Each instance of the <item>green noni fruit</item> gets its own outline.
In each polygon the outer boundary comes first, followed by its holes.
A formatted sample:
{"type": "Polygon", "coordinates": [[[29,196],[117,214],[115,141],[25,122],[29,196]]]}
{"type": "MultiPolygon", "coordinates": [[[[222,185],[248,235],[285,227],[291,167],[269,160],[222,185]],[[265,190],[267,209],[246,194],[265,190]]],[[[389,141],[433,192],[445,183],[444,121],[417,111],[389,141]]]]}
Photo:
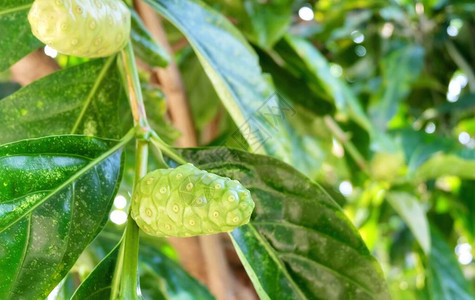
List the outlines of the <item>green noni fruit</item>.
{"type": "Polygon", "coordinates": [[[130,17],[130,12],[126,5],[120,0],[35,0],[28,15],[28,19],[33,33],[39,40],[60,52],[64,54],[90,58],[109,56],[121,50],[128,42],[131,24],[130,17]]]}
{"type": "Polygon", "coordinates": [[[149,173],[139,181],[134,192],[131,214],[140,228],[150,235],[161,237],[173,236],[184,237],[230,231],[249,222],[253,210],[255,205],[248,190],[237,181],[201,170],[190,164],[186,164],[173,169],[159,169],[149,173]]]}

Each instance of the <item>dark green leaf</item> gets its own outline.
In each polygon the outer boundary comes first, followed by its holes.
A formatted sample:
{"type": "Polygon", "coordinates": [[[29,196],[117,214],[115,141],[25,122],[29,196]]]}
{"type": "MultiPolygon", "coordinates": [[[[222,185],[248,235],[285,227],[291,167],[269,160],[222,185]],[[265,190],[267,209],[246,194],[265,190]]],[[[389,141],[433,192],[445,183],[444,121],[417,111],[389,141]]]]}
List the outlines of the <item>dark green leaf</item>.
{"type": "Polygon", "coordinates": [[[41,79],[27,86],[6,98],[0,101],[0,126],[2,130],[0,137],[0,144],[23,139],[59,134],[67,134],[72,133],[111,138],[118,138],[120,134],[118,107],[119,99],[125,95],[121,87],[120,76],[115,65],[115,57],[104,60],[97,60],[57,72],[41,79]]]}
{"type": "Polygon", "coordinates": [[[120,145],[112,141],[80,136],[55,136],[21,141],[0,146],[0,269],[2,273],[0,284],[0,299],[32,299],[45,298],[67,273],[84,249],[101,230],[105,222],[120,180],[121,170],[121,154],[120,145]]]}
{"type": "Polygon", "coordinates": [[[83,300],[106,299],[110,298],[111,289],[111,285],[117,260],[117,255],[121,244],[117,244],[117,246],[104,258],[81,284],[75,292],[71,300],[83,300]]]}
{"type": "Polygon", "coordinates": [[[431,252],[428,263],[428,283],[429,291],[433,300],[473,300],[474,298],[470,293],[468,284],[463,274],[453,253],[453,249],[450,249],[440,234],[436,232],[434,228],[431,228],[431,237],[432,245],[431,252]]]}
{"type": "Polygon", "coordinates": [[[152,67],[166,67],[170,61],[170,57],[166,51],[158,44],[148,31],[138,15],[135,11],[131,10],[131,39],[133,46],[134,51],[138,58],[152,67]]]}
{"type": "Polygon", "coordinates": [[[12,65],[17,61],[34,50],[40,47],[41,43],[35,38],[31,32],[29,22],[28,24],[27,16],[33,0],[0,0],[0,71],[3,71],[12,65]]]}
{"type": "Polygon", "coordinates": [[[389,297],[383,274],[376,260],[372,257],[358,233],[339,207],[322,188],[291,167],[272,158],[224,148],[212,149],[187,149],[181,151],[185,158],[201,168],[217,174],[238,180],[250,190],[256,206],[251,223],[232,231],[232,237],[239,255],[259,294],[262,299],[388,299],[389,297]]]}

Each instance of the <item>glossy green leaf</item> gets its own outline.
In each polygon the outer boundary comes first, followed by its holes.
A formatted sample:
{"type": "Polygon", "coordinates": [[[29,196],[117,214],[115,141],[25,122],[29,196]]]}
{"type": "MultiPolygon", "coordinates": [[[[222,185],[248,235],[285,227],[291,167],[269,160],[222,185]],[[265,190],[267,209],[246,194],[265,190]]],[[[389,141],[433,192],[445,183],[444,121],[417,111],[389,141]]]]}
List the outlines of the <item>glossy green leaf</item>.
{"type": "Polygon", "coordinates": [[[111,138],[119,138],[120,132],[118,110],[119,100],[126,95],[121,86],[120,77],[115,64],[115,57],[104,60],[97,60],[59,71],[32,83],[15,93],[0,101],[0,126],[3,130],[0,136],[0,144],[30,138],[59,134],[68,134],[72,133],[111,138]]]}
{"type": "Polygon", "coordinates": [[[241,34],[226,18],[197,0],[172,1],[158,0],[145,0],[149,4],[179,29],[187,38],[197,55],[223,103],[246,140],[242,144],[243,148],[247,148],[247,143],[254,152],[264,153],[290,162],[292,158],[290,135],[279,100],[272,92],[271,87],[262,74],[256,54],[241,34]]]}
{"type": "Polygon", "coordinates": [[[424,64],[424,50],[421,46],[409,45],[394,51],[385,57],[381,62],[381,67],[383,74],[383,81],[379,92],[373,94],[372,98],[373,104],[370,108],[370,113],[373,124],[380,130],[385,130],[389,121],[395,116],[400,103],[405,99],[411,90],[411,86],[419,76],[424,64]]]}
{"type": "Polygon", "coordinates": [[[428,261],[428,282],[429,292],[432,300],[471,300],[475,299],[470,293],[468,284],[462,272],[454,255],[454,251],[449,247],[440,234],[436,232],[434,228],[431,228],[432,249],[428,261]]]}
{"type": "Polygon", "coordinates": [[[408,226],[423,250],[427,255],[430,251],[431,245],[429,227],[425,211],[418,199],[409,193],[393,191],[387,194],[387,200],[396,211],[404,220],[408,226]]]}
{"type": "Polygon", "coordinates": [[[81,284],[75,292],[71,299],[72,300],[83,300],[106,299],[110,298],[111,289],[111,285],[116,265],[118,251],[119,253],[120,244],[116,244],[118,245],[104,258],[81,284]]]}
{"type": "Polygon", "coordinates": [[[224,148],[213,149],[188,149],[180,151],[185,158],[201,168],[217,174],[238,180],[251,191],[256,207],[250,224],[234,230],[231,234],[237,251],[261,299],[389,299],[387,287],[379,265],[369,252],[354,226],[350,222],[336,203],[319,185],[313,183],[293,168],[272,158],[224,148]]]}
{"type": "Polygon", "coordinates": [[[147,29],[136,12],[131,9],[131,39],[133,46],[134,52],[138,58],[152,67],[166,67],[170,61],[170,57],[163,47],[158,44],[147,29]]]}
{"type": "Polygon", "coordinates": [[[33,1],[34,0],[0,0],[0,71],[3,71],[12,65],[17,61],[34,50],[41,46],[41,42],[34,37],[32,33],[27,19],[27,15],[33,1]]]}
{"type": "Polygon", "coordinates": [[[222,0],[220,1],[207,1],[211,4],[219,3],[226,14],[236,20],[236,25],[246,36],[252,42],[262,48],[269,49],[285,34],[292,20],[293,8],[293,0],[264,1],[254,0],[222,0]]]}
{"type": "Polygon", "coordinates": [[[101,230],[105,222],[120,180],[121,170],[121,143],[82,136],[55,136],[21,141],[0,146],[0,268],[2,276],[0,283],[0,299],[36,299],[46,297],[68,272],[84,249],[101,230]]]}

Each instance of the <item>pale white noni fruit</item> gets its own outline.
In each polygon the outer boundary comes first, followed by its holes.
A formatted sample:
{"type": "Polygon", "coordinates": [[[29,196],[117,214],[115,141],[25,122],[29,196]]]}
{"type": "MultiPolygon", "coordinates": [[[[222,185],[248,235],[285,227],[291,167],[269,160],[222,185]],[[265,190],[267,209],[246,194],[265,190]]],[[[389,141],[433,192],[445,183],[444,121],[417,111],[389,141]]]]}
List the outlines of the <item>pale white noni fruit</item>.
{"type": "Polygon", "coordinates": [[[121,50],[128,42],[130,31],[130,11],[122,1],[116,0],[35,0],[28,15],[28,19],[33,33],[40,41],[64,54],[89,58],[104,57],[109,56],[121,50]]]}

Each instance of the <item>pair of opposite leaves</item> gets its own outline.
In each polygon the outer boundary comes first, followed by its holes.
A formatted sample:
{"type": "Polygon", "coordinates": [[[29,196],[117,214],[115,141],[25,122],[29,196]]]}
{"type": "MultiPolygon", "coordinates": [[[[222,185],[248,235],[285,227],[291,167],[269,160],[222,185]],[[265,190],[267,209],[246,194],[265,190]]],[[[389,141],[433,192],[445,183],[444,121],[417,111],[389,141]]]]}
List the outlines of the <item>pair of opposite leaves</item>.
{"type": "MultiPolygon", "coordinates": [[[[237,181],[200,170],[189,163],[174,169],[161,169],[151,172],[138,182],[134,193],[131,214],[141,228],[149,234],[156,236],[175,236],[184,237],[230,231],[237,227],[248,223],[254,207],[249,191],[237,181]]],[[[35,0],[30,10],[28,17],[33,33],[39,40],[64,54],[92,58],[109,56],[119,51],[127,44],[130,32],[130,11],[121,0],[35,0]]]]}

